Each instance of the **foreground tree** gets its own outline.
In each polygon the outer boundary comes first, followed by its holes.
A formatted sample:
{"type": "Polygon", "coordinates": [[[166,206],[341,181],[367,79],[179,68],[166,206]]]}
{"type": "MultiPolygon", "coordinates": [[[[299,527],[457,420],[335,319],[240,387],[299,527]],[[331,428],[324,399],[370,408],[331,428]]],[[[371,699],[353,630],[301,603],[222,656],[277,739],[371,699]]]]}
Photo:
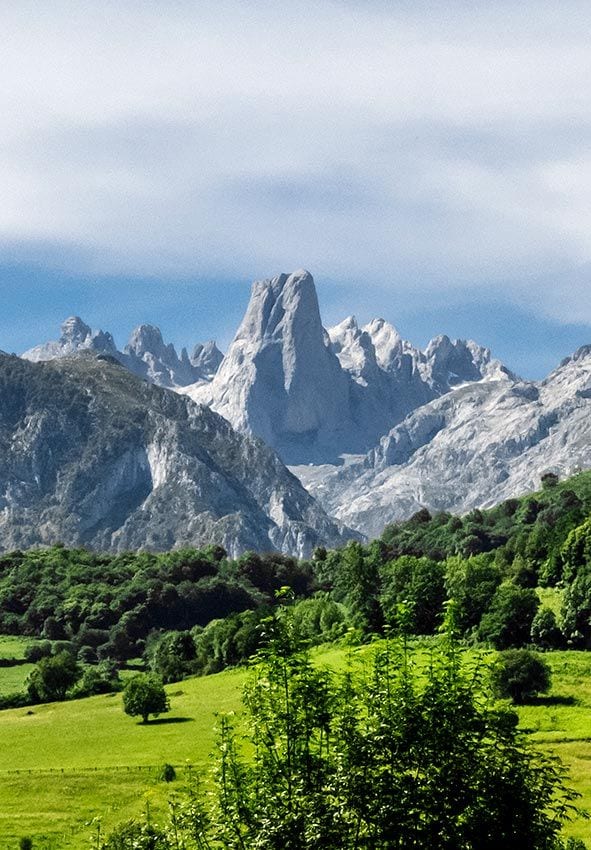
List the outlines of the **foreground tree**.
{"type": "Polygon", "coordinates": [[[142,716],[142,723],[147,723],[150,714],[157,716],[170,710],[169,701],[160,678],[153,674],[138,674],[128,681],[123,692],[123,704],[125,713],[131,716],[142,716]]]}

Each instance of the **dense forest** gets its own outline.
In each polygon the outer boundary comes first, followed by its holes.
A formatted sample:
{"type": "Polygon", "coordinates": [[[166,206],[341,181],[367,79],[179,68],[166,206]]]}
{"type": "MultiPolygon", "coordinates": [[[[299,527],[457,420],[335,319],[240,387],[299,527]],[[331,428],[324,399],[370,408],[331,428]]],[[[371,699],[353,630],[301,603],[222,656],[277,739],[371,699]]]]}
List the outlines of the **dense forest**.
{"type": "Polygon", "coordinates": [[[274,606],[289,598],[295,623],[304,639],[314,644],[345,636],[356,641],[398,627],[402,602],[410,633],[425,635],[438,631],[447,599],[454,599],[460,630],[466,639],[486,642],[498,649],[528,645],[586,647],[591,639],[591,473],[582,473],[562,483],[552,474],[544,475],[540,492],[506,502],[488,511],[474,510],[464,517],[421,510],[407,521],[386,527],[381,538],[365,545],[353,541],[338,551],[318,548],[309,562],[281,555],[248,553],[233,561],[220,546],[158,554],[142,552],[111,555],[59,547],[4,554],[0,559],[0,632],[45,638],[47,646],[76,655],[83,663],[122,662],[142,656],[168,682],[190,673],[213,672],[248,658],[265,641],[265,622],[274,606]],[[540,604],[542,587],[554,588],[551,607],[540,604]]]}

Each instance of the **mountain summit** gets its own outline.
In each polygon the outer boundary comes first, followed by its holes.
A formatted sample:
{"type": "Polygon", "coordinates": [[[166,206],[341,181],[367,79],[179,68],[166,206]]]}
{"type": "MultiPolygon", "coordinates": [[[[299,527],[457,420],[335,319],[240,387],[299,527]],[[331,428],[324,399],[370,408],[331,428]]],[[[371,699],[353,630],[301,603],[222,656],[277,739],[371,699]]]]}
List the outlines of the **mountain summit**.
{"type": "Polygon", "coordinates": [[[496,376],[513,377],[489,352],[474,343],[438,338],[423,352],[404,341],[393,326],[378,318],[361,328],[352,316],[326,332],[322,324],[314,281],[309,271],[301,270],[254,283],[247,311],[231,345],[211,383],[202,383],[184,389],[192,398],[206,404],[228,419],[238,430],[256,434],[277,450],[285,462],[293,464],[335,462],[341,454],[364,453],[413,410],[445,393],[458,384],[496,376]]]}
{"type": "Polygon", "coordinates": [[[222,359],[221,353],[213,342],[195,346],[194,353],[190,359],[185,349],[178,355],[173,344],[166,344],[158,327],[148,324],[143,324],[134,329],[124,350],[118,350],[112,335],[101,330],[93,331],[80,317],[72,316],[65,320],[61,327],[60,339],[39,345],[25,352],[22,358],[34,362],[45,362],[89,351],[113,357],[137,376],[163,387],[174,388],[191,385],[197,382],[210,380],[222,359]]]}
{"type": "Polygon", "coordinates": [[[210,385],[195,388],[191,397],[210,405],[240,430],[255,433],[280,452],[285,460],[296,461],[322,451],[330,453],[345,441],[353,426],[350,416],[349,382],[335,355],[322,325],[313,278],[308,271],[302,270],[255,283],[245,316],[226,355],[210,385]]]}

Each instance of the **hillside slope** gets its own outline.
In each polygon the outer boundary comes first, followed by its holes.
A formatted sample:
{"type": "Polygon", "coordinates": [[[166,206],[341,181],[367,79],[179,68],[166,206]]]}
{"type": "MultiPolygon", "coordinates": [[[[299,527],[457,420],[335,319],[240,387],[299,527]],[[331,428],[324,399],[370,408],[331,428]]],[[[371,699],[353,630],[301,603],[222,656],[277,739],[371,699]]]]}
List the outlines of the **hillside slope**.
{"type": "Polygon", "coordinates": [[[339,544],[347,534],[330,519],[271,450],[259,440],[234,432],[226,419],[178,394],[144,383],[109,358],[88,354],[36,364],[14,357],[0,356],[0,546],[3,550],[55,543],[116,551],[141,548],[164,550],[180,545],[222,544],[233,555],[248,549],[279,551],[306,555],[320,542],[339,544]]]}
{"type": "Polygon", "coordinates": [[[378,536],[387,523],[407,518],[421,508],[464,513],[475,507],[489,507],[511,497],[538,489],[542,473],[550,469],[563,477],[591,466],[591,347],[584,347],[568,358],[542,383],[536,383],[487,380],[464,385],[418,409],[383,437],[378,446],[358,462],[343,468],[327,467],[323,470],[297,469],[302,481],[333,515],[371,537],[378,536]]]}

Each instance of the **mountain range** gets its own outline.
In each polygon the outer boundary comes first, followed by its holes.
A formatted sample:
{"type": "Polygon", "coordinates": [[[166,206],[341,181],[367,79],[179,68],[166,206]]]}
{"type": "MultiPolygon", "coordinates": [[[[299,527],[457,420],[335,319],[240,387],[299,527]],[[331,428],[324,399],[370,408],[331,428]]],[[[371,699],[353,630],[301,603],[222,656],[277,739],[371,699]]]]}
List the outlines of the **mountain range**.
{"type": "Polygon", "coordinates": [[[109,355],[85,352],[37,364],[12,356],[0,355],[0,547],[4,550],[61,542],[70,547],[80,545],[101,550],[153,549],[166,550],[181,545],[202,546],[213,542],[222,544],[232,556],[247,550],[277,550],[306,557],[319,543],[341,544],[353,534],[330,519],[273,452],[258,438],[237,433],[221,416],[183,396],[138,379],[109,355]]]}
{"type": "Polygon", "coordinates": [[[97,354],[109,355],[139,377],[163,387],[176,388],[211,379],[221,363],[223,356],[213,341],[195,345],[191,355],[183,348],[179,357],[173,344],[165,344],[160,329],[152,325],[143,324],[134,329],[123,351],[118,350],[112,335],[108,332],[92,330],[81,318],[74,316],[65,320],[61,327],[61,335],[58,340],[39,345],[25,352],[21,357],[32,362],[43,362],[61,358],[87,351],[97,354]]]}
{"type": "MultiPolygon", "coordinates": [[[[340,539],[348,527],[368,536],[378,535],[386,523],[407,517],[419,509],[462,511],[489,505],[537,487],[542,473],[551,470],[563,475],[590,466],[591,347],[579,349],[542,382],[525,382],[477,343],[438,336],[423,351],[404,339],[390,323],[379,317],[360,327],[353,316],[329,329],[323,327],[313,277],[303,270],[254,283],[248,308],[225,357],[213,342],[196,346],[191,355],[164,343],[158,327],[141,325],[121,352],[108,332],[94,331],[77,317],[65,321],[60,339],[29,350],[22,357],[41,367],[45,361],[68,364],[69,373],[83,359],[86,370],[97,356],[110,361],[111,373],[117,363],[138,378],[188,398],[176,401],[206,417],[205,407],[220,415],[214,420],[228,442],[260,437],[298,477],[314,499],[314,530],[295,543],[290,533],[257,532],[248,543],[242,530],[223,538],[233,551],[272,545],[287,551],[308,551],[311,539],[340,539]],[[332,525],[326,514],[338,518],[332,525]]],[[[101,545],[157,545],[137,531],[127,537],[118,527],[101,545]]],[[[282,478],[289,474],[271,452],[259,457],[282,478]]],[[[178,525],[172,520],[168,543],[177,544],[178,525]]],[[[306,522],[301,511],[294,511],[288,522],[306,522]]],[[[94,404],[108,402],[99,394],[94,404]]],[[[251,474],[267,474],[258,467],[251,474]]]]}

